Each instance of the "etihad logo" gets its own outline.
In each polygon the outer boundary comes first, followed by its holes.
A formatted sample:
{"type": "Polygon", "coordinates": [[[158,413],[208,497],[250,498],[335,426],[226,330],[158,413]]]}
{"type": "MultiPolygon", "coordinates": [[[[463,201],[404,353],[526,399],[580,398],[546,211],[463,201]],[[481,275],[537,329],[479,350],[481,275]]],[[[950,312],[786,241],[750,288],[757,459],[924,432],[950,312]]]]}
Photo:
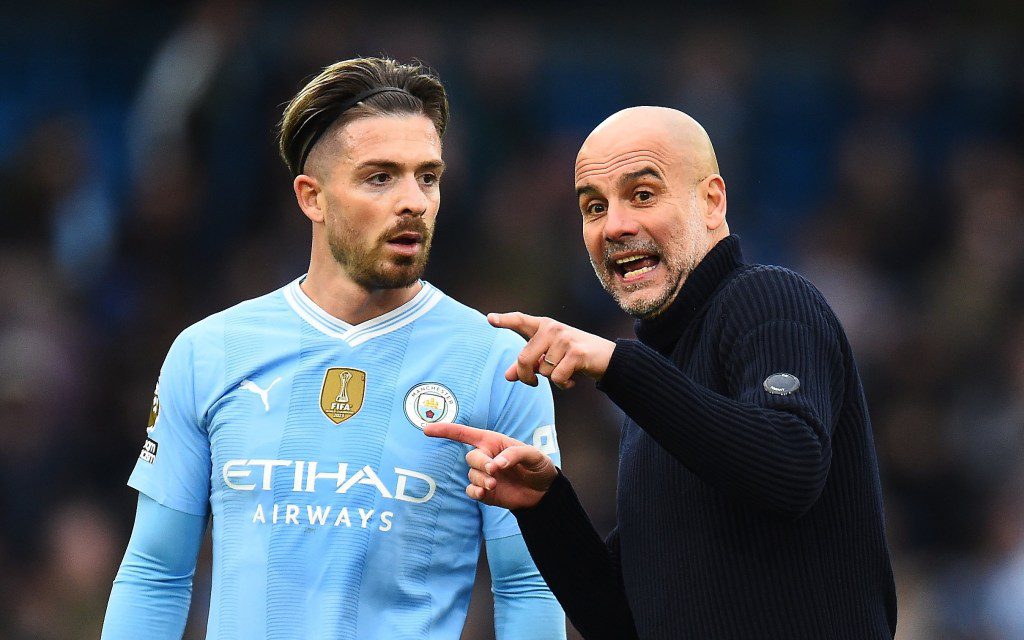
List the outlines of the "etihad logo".
{"type": "Polygon", "coordinates": [[[333,481],[333,493],[344,494],[357,485],[369,485],[374,487],[383,498],[415,503],[425,503],[434,496],[437,484],[430,476],[411,470],[395,467],[396,480],[393,487],[386,486],[370,465],[355,470],[350,476],[348,463],[338,463],[334,472],[335,465],[324,465],[327,470],[321,471],[318,461],[257,459],[239,459],[226,462],[222,470],[222,478],[229,488],[239,491],[254,491],[259,487],[266,492],[272,490],[274,477],[282,473],[290,476],[292,492],[316,493],[318,481],[322,489],[324,481],[333,481]]]}
{"type": "Polygon", "coordinates": [[[258,504],[251,518],[252,524],[267,525],[298,525],[316,527],[352,528],[357,527],[368,529],[376,528],[379,532],[389,532],[393,526],[394,512],[385,510],[378,514],[375,509],[355,508],[350,509],[346,506],[337,509],[332,506],[285,504],[274,503],[265,509],[263,504],[258,504]]]}
{"type": "Polygon", "coordinates": [[[326,371],[320,395],[320,407],[324,414],[335,424],[339,424],[354,416],[362,407],[366,386],[366,373],[357,369],[345,368],[331,368],[326,371]]]}

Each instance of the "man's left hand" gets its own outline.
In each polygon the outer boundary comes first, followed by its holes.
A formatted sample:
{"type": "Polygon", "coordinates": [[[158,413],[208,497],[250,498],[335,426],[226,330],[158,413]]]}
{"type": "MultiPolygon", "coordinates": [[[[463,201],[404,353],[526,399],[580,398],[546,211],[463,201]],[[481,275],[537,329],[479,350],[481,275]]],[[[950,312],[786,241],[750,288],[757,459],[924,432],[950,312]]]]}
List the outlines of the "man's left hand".
{"type": "Polygon", "coordinates": [[[606,370],[615,346],[613,342],[545,317],[536,317],[517,312],[503,314],[491,313],[487,317],[491,325],[514,330],[529,341],[504,376],[511,382],[520,381],[531,386],[537,386],[537,373],[547,377],[557,386],[564,389],[572,388],[575,384],[573,377],[576,373],[582,373],[596,380],[600,380],[606,370]]]}

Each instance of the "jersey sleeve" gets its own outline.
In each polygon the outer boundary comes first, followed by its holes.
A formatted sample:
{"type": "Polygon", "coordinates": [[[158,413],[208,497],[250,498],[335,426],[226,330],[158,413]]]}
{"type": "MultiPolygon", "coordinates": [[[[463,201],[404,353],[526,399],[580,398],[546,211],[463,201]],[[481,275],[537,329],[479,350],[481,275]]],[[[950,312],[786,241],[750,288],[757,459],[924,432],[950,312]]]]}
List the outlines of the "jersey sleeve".
{"type": "Polygon", "coordinates": [[[491,574],[494,599],[495,634],[498,640],[566,640],[565,615],[537,568],[521,535],[514,535],[506,537],[487,540],[486,551],[491,574]]]}
{"type": "MultiPolygon", "coordinates": [[[[553,399],[548,379],[538,375],[538,384],[535,388],[519,382],[508,382],[504,377],[505,369],[514,362],[525,342],[510,331],[503,330],[498,340],[491,381],[491,399],[489,407],[488,428],[535,447],[551,457],[557,466],[561,466],[554,415],[553,399]]],[[[486,540],[519,534],[518,523],[507,509],[478,503],[482,512],[483,532],[486,540]]]]}
{"type": "Polygon", "coordinates": [[[207,523],[206,519],[162,506],[140,493],[133,531],[123,560],[114,581],[102,629],[101,640],[133,639],[138,637],[140,624],[144,623],[148,639],[181,638],[186,625],[197,558],[207,523]]]}
{"type": "Polygon", "coordinates": [[[187,330],[180,335],[172,345],[162,367],[157,383],[146,441],[127,484],[164,506],[198,516],[206,516],[209,510],[211,463],[209,438],[196,407],[195,389],[196,363],[191,333],[187,330]]]}

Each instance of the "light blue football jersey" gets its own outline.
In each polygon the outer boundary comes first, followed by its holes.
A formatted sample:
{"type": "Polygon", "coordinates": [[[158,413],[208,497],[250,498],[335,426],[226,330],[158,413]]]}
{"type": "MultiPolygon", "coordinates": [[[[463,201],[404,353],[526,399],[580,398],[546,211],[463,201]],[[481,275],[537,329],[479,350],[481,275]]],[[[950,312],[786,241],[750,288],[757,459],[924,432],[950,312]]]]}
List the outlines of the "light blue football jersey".
{"type": "Polygon", "coordinates": [[[485,318],[426,283],[412,300],[391,312],[357,325],[349,325],[322,311],[300,288],[301,277],[280,290],[220,312],[186,329],[173,343],[160,374],[149,434],[128,484],[164,505],[188,513],[213,516],[214,567],[208,638],[220,640],[256,638],[377,639],[458,639],[463,628],[481,541],[520,533],[511,513],[467,498],[467,445],[424,436],[424,423],[448,421],[495,430],[539,447],[559,461],[551,395],[546,379],[535,388],[503,379],[525,342],[515,333],[490,327],[485,318]]]}

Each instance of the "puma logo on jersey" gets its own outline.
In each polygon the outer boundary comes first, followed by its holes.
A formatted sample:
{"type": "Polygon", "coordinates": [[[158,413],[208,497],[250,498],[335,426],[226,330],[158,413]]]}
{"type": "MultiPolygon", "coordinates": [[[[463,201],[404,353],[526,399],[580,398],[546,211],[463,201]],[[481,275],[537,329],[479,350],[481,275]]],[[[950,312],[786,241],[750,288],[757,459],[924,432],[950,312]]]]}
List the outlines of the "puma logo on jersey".
{"type": "Polygon", "coordinates": [[[275,384],[281,380],[281,377],[277,377],[265,390],[260,387],[254,382],[248,379],[241,382],[240,387],[241,389],[249,391],[258,395],[261,399],[265,408],[265,412],[269,412],[269,400],[268,396],[270,391],[275,384]]]}

